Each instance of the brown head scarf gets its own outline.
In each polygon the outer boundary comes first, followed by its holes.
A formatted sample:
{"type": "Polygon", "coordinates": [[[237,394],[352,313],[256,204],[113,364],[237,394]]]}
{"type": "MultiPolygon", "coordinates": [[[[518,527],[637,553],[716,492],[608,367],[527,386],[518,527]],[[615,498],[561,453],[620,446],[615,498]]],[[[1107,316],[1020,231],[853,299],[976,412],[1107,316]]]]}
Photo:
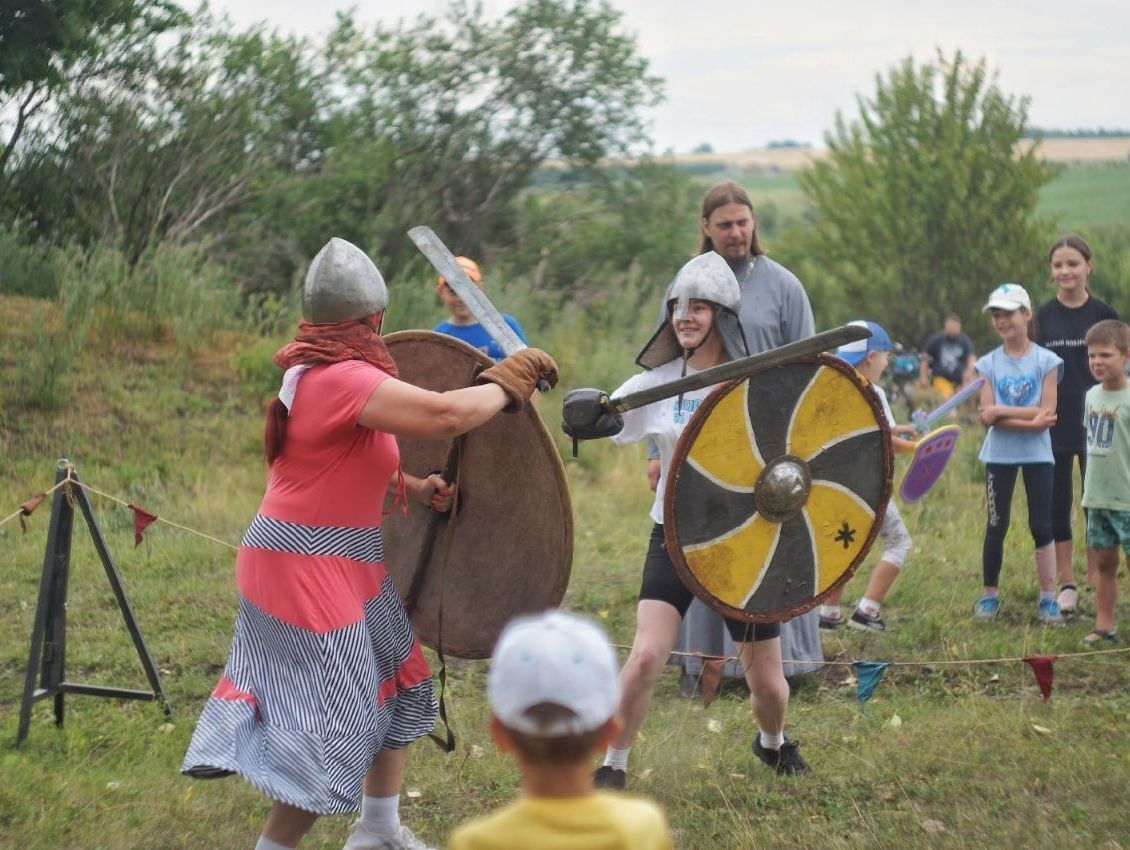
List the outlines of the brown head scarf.
{"type": "MultiPolygon", "coordinates": [[[[394,377],[398,376],[396,365],[379,332],[383,313],[378,312],[363,318],[335,324],[316,324],[302,320],[294,340],[275,353],[274,362],[285,370],[297,365],[321,365],[353,360],[363,360],[394,377]]],[[[288,409],[277,396],[269,403],[266,416],[264,446],[267,462],[271,463],[280,455],[285,443],[288,409]]]]}

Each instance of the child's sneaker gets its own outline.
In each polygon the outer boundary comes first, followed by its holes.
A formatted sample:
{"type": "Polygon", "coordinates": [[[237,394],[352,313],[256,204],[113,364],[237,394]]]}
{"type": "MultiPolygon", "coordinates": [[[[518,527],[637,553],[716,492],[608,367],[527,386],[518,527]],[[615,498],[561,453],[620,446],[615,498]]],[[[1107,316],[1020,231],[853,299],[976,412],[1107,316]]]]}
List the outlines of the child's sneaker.
{"type": "Polygon", "coordinates": [[[879,614],[871,614],[857,607],[847,622],[847,625],[852,628],[865,631],[885,631],[885,623],[879,614]]]}
{"type": "Polygon", "coordinates": [[[801,775],[811,773],[811,768],[804,759],[800,756],[797,742],[786,739],[779,750],[764,748],[760,743],[760,735],[756,734],[752,744],[752,750],[755,756],[771,767],[777,775],[801,775]]]}
{"type": "Polygon", "coordinates": [[[1061,614],[1065,616],[1074,615],[1078,602],[1078,593],[1076,587],[1071,584],[1066,584],[1062,586],[1056,599],[1061,614]]]}
{"type": "Polygon", "coordinates": [[[595,787],[617,790],[623,790],[626,785],[626,771],[621,769],[615,768],[609,765],[603,765],[595,771],[593,778],[593,783],[595,787]]]}
{"type": "Polygon", "coordinates": [[[1000,606],[999,597],[993,596],[985,596],[976,601],[973,607],[973,619],[979,621],[991,621],[995,619],[1000,606]]]}
{"type": "Polygon", "coordinates": [[[359,821],[354,824],[343,850],[432,850],[411,831],[407,826],[401,825],[396,833],[388,834],[377,834],[371,832],[359,821]]]}
{"type": "Polygon", "coordinates": [[[840,611],[836,610],[834,615],[824,613],[823,611],[820,612],[818,625],[820,629],[829,630],[834,630],[844,623],[844,619],[840,611]]]}
{"type": "Polygon", "coordinates": [[[1061,613],[1057,602],[1053,599],[1039,600],[1038,609],[1038,619],[1041,624],[1047,626],[1055,626],[1060,627],[1065,626],[1065,620],[1061,613]]]}

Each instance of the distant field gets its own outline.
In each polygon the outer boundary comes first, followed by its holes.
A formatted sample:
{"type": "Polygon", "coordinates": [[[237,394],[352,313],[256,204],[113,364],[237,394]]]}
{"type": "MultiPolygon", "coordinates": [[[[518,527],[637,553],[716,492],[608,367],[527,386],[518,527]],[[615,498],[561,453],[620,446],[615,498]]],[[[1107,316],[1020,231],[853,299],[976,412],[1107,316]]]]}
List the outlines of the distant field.
{"type": "Polygon", "coordinates": [[[1043,189],[1038,210],[1040,215],[1054,219],[1065,230],[1085,230],[1096,224],[1130,223],[1130,164],[1103,166],[1069,167],[1043,189]]]}
{"type": "MultiPolygon", "coordinates": [[[[821,158],[825,152],[822,147],[788,147],[757,149],[728,153],[679,154],[673,158],[681,165],[695,167],[718,163],[731,170],[750,172],[758,170],[773,171],[793,171],[805,167],[811,160],[821,158]]],[[[1041,142],[1043,157],[1049,161],[1066,164],[1130,163],[1130,137],[1110,138],[1048,139],[1041,142]]],[[[1022,143],[1029,147],[1031,141],[1022,143]]]]}
{"type": "MultiPolygon", "coordinates": [[[[1060,230],[1087,230],[1098,224],[1130,223],[1130,162],[1123,164],[1070,164],[1042,190],[1038,210],[1040,216],[1052,219],[1060,230]]],[[[744,173],[726,170],[701,179],[708,184],[728,176],[738,180],[750,193],[756,206],[771,202],[775,208],[778,222],[782,223],[800,216],[806,205],[805,197],[798,187],[793,173],[789,171],[763,174],[744,173]]]]}

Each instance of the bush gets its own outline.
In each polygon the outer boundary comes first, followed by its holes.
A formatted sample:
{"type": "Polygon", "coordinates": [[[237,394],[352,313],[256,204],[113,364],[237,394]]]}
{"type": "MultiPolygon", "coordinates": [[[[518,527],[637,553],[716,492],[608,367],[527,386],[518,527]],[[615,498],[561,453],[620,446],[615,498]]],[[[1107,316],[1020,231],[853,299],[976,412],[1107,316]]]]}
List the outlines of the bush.
{"type": "Polygon", "coordinates": [[[39,298],[52,298],[58,293],[58,283],[54,263],[55,249],[42,241],[32,242],[25,238],[17,224],[6,228],[0,226],[0,295],[18,295],[39,298]]]}

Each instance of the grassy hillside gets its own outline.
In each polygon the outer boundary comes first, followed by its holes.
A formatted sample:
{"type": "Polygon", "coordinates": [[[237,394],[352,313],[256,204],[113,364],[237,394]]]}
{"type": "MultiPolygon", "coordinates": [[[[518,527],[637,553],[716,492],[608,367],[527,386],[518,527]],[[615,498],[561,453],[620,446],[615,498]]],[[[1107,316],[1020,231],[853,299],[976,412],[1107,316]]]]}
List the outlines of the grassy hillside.
{"type": "MultiPolygon", "coordinates": [[[[680,697],[674,671],[663,679],[632,763],[632,790],[655,797],[667,811],[680,848],[839,847],[1126,846],[1124,790],[1130,780],[1130,671],[1126,655],[1075,655],[1089,621],[1050,631],[1034,624],[1035,584],[1019,496],[1003,577],[1002,621],[986,628],[969,622],[969,607],[978,592],[982,497],[974,452],[980,436],[973,427],[938,493],[904,512],[917,547],[884,612],[892,629],[880,635],[839,632],[824,635],[828,658],[935,663],[889,669],[866,716],[857,709],[851,667],[837,666],[795,683],[788,727],[817,771],[809,780],[778,781],[750,757],[750,713],[740,688],[728,688],[709,709],[680,697]],[[965,662],[1058,653],[1054,698],[1043,704],[1026,664],[965,662]]],[[[177,771],[196,717],[226,658],[235,606],[231,550],[261,496],[260,402],[275,375],[265,364],[275,343],[230,333],[196,354],[186,354],[170,335],[115,332],[94,326],[69,378],[69,402],[56,411],[37,411],[11,403],[23,369],[54,316],[33,301],[0,298],[0,386],[7,396],[0,406],[0,517],[51,484],[56,457],[68,456],[89,484],[219,539],[215,543],[160,524],[134,549],[130,512],[101,496],[92,498],[175,711],[170,725],[153,704],[69,696],[65,729],[53,728],[49,701],[36,704],[29,741],[21,750],[13,746],[48,519],[47,505],[31,517],[26,535],[12,521],[0,532],[0,847],[178,848],[251,846],[267,809],[263,799],[236,778],[203,784],[182,778],[177,771]]],[[[578,461],[566,461],[576,514],[576,556],[566,604],[600,618],[622,646],[631,641],[636,589],[648,526],[641,452],[589,444],[578,461]]],[[[405,818],[432,842],[441,843],[454,824],[512,797],[517,772],[491,748],[486,728],[483,663],[454,661],[449,694],[460,749],[449,757],[425,742],[413,748],[403,806],[405,818]]],[[[72,681],[144,688],[144,678],[97,560],[78,525],[70,591],[67,669],[72,681]]],[[[318,824],[303,847],[340,848],[350,819],[331,817],[318,824]]],[[[599,353],[629,369],[634,341],[618,340],[599,353]]],[[[594,354],[576,353],[567,374],[592,375],[594,354]]],[[[547,422],[556,422],[559,389],[540,408],[547,422]]],[[[851,584],[844,599],[857,598],[867,570],[851,584]]]]}

